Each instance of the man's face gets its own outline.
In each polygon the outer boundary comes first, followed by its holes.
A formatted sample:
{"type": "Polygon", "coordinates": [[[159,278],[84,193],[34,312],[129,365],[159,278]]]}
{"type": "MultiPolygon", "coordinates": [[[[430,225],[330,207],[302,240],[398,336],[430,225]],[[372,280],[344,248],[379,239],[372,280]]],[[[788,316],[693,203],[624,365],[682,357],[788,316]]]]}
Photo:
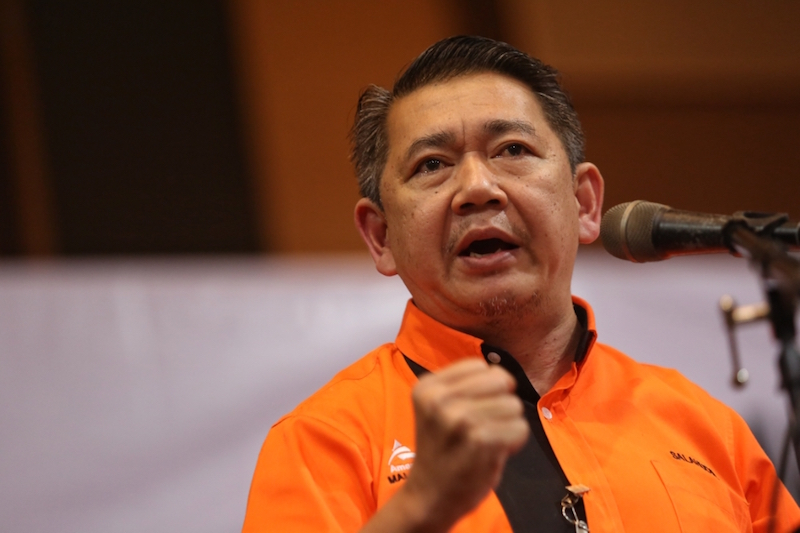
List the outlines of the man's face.
{"type": "Polygon", "coordinates": [[[600,206],[602,199],[602,179],[593,164],[581,164],[574,180],[566,153],[531,90],[517,80],[493,73],[481,73],[426,86],[394,102],[387,119],[389,153],[380,188],[383,212],[364,198],[356,209],[356,221],[374,256],[379,271],[387,275],[399,274],[420,309],[447,325],[471,332],[479,322],[531,312],[548,315],[570,309],[570,278],[579,241],[590,242],[596,237],[600,206]]]}

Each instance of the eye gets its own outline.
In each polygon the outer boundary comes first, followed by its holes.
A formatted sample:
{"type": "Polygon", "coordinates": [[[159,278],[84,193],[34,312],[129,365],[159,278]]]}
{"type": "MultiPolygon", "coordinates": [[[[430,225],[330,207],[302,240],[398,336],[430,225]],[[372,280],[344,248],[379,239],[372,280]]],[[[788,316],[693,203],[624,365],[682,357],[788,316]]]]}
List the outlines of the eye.
{"type": "Polygon", "coordinates": [[[429,174],[437,171],[444,167],[443,163],[440,159],[436,158],[428,158],[421,162],[415,169],[414,174],[429,174]]]}
{"type": "Polygon", "coordinates": [[[503,156],[515,157],[531,153],[523,144],[519,143],[513,143],[506,146],[500,153],[497,157],[505,157],[503,156]]]}

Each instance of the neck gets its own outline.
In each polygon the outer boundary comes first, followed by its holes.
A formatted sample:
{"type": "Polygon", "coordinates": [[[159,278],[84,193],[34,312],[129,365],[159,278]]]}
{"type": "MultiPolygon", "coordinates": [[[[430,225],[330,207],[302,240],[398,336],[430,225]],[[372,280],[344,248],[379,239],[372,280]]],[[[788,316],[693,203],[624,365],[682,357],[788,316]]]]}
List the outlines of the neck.
{"type": "Polygon", "coordinates": [[[530,324],[516,324],[506,331],[495,329],[488,335],[478,335],[488,343],[499,347],[512,354],[522,367],[535,390],[541,395],[549,391],[555,384],[571,367],[580,338],[582,329],[571,306],[569,310],[553,323],[543,325],[540,320],[530,324]]]}

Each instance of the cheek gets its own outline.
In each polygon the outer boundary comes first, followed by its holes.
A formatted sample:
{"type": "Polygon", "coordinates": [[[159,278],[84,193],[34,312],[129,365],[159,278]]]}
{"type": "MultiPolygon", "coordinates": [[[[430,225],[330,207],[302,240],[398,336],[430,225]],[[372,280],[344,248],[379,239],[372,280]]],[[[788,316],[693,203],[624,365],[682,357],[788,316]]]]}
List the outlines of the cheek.
{"type": "Polygon", "coordinates": [[[449,208],[442,200],[445,196],[436,192],[431,191],[419,197],[412,197],[405,200],[396,210],[398,214],[396,223],[400,230],[410,237],[414,235],[433,235],[443,227],[449,208]]]}
{"type": "Polygon", "coordinates": [[[559,177],[546,174],[518,181],[519,186],[515,203],[521,205],[541,222],[549,220],[560,220],[564,218],[567,212],[575,208],[574,196],[571,190],[559,183],[559,177]]]}
{"type": "MultiPolygon", "coordinates": [[[[521,187],[514,203],[526,221],[526,225],[533,238],[549,241],[551,246],[561,250],[571,247],[573,242],[577,242],[578,236],[578,223],[579,207],[570,187],[566,187],[551,176],[539,176],[536,181],[527,182],[521,187]]],[[[563,176],[556,176],[559,180],[563,180],[563,176]]]]}
{"type": "Polygon", "coordinates": [[[430,232],[430,222],[426,212],[415,205],[406,205],[400,212],[389,221],[389,235],[390,243],[396,254],[402,254],[406,257],[412,259],[416,254],[420,253],[421,249],[427,241],[426,237],[430,232]]]}

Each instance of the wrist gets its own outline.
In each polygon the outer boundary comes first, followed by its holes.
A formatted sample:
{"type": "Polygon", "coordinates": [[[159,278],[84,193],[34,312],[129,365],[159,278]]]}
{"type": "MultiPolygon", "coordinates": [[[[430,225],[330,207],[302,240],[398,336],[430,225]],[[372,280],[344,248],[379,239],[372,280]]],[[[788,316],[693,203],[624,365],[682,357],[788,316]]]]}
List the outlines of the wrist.
{"type": "Polygon", "coordinates": [[[433,533],[448,532],[461,515],[454,515],[455,501],[448,505],[443,505],[440,501],[439,495],[434,494],[415,483],[410,477],[408,481],[392,498],[400,513],[408,519],[409,532],[418,533],[433,533]]]}
{"type": "Polygon", "coordinates": [[[385,505],[380,508],[365,526],[361,529],[359,533],[446,533],[452,524],[447,524],[437,519],[434,511],[427,501],[412,489],[406,489],[404,485],[385,505]]]}

